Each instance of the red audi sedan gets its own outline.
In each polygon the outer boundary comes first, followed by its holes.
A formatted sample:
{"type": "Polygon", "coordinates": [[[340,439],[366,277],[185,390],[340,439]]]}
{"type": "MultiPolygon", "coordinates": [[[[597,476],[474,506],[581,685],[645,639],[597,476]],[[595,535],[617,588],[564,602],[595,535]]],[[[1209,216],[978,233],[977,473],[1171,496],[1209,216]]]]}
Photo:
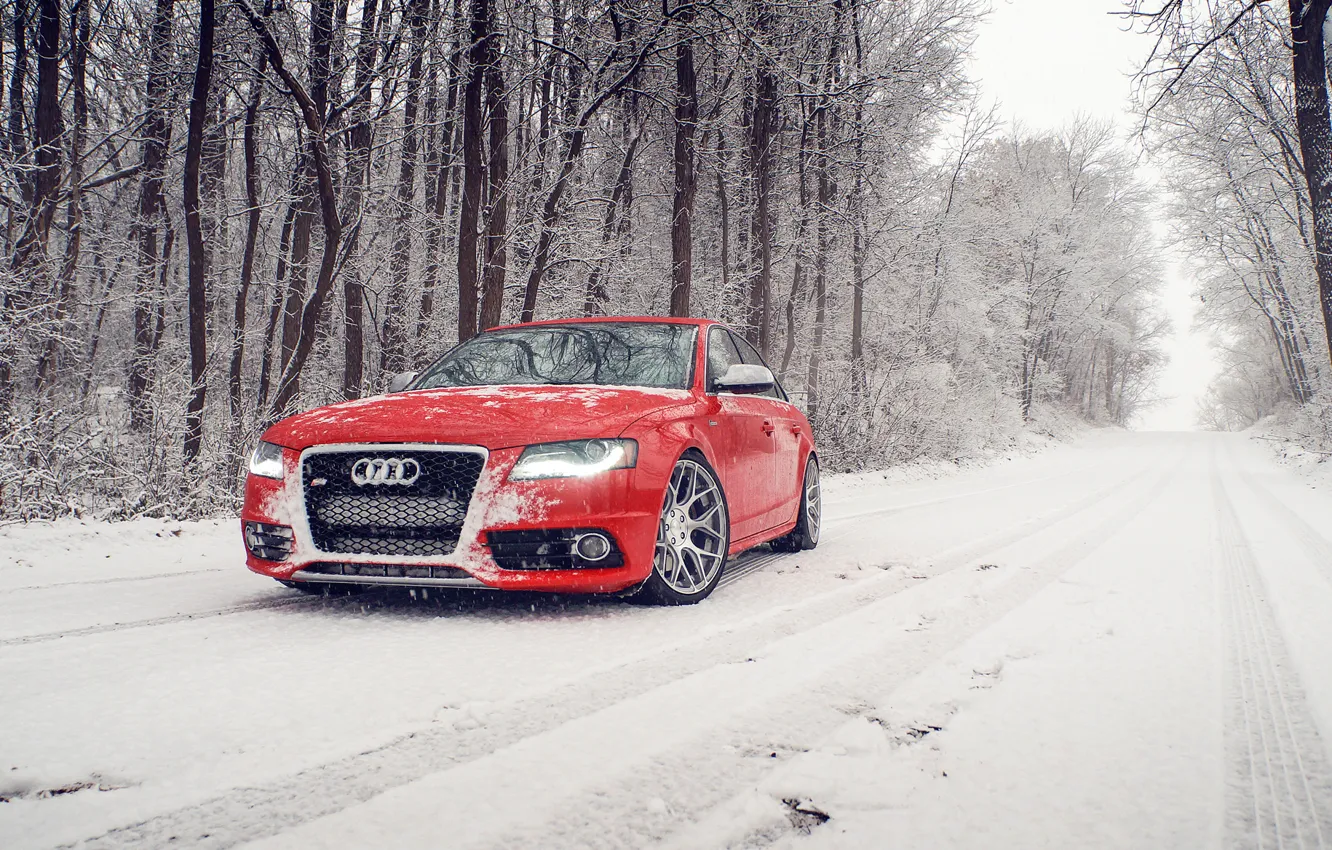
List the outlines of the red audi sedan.
{"type": "Polygon", "coordinates": [[[550,321],[493,328],[451,350],[395,393],[322,407],[284,419],[267,430],[250,459],[242,523],[249,569],[303,590],[321,590],[332,584],[462,587],[583,593],[616,593],[656,604],[689,604],[705,598],[716,587],[729,556],[765,542],[783,550],[812,549],[820,537],[819,467],[810,426],[752,346],[721,323],[705,320],[625,317],[550,321]]]}

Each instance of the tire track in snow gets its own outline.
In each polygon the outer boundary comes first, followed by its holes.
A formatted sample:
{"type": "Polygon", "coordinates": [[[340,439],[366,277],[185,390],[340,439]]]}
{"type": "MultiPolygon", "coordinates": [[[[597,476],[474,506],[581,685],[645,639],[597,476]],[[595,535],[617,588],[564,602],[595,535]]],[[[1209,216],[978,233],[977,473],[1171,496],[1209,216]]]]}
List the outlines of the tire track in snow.
{"type": "Polygon", "coordinates": [[[1325,579],[1332,584],[1332,543],[1302,517],[1281,500],[1264,485],[1258,482],[1253,474],[1245,472],[1242,479],[1249,487],[1271,511],[1281,517],[1291,531],[1293,536],[1309,554],[1313,563],[1325,579]]]}
{"type": "MultiPolygon", "coordinates": [[[[275,834],[303,822],[340,811],[426,775],[481,759],[505,748],[712,667],[746,662],[756,647],[809,630],[959,568],[977,556],[1028,538],[1091,508],[1151,474],[1144,468],[1054,511],[1007,530],[956,546],[930,557],[932,575],[906,575],[893,570],[714,629],[595,670],[552,689],[527,696],[480,719],[462,717],[462,724],[435,723],[358,755],[308,769],[264,786],[234,789],[224,795],[66,846],[73,847],[123,847],[166,846],[177,842],[200,847],[222,847],[275,834]]],[[[796,555],[773,554],[758,557],[755,569],[796,555]]]]}
{"type": "Polygon", "coordinates": [[[134,582],[170,578],[174,578],[229,571],[225,568],[218,567],[138,576],[107,577],[38,585],[25,585],[0,589],[0,595],[12,593],[61,589],[83,586],[97,586],[114,583],[134,582]]]}
{"type": "Polygon", "coordinates": [[[1085,474],[1090,469],[1085,467],[996,486],[897,505],[892,505],[828,517],[828,523],[834,523],[876,516],[884,516],[915,509],[934,506],[940,504],[1046,482],[1075,475],[1085,474]]]}
{"type": "MultiPolygon", "coordinates": [[[[1036,516],[1012,530],[985,537],[935,554],[931,558],[953,560],[979,556],[989,549],[997,548],[1031,533],[1030,528],[1059,521],[1105,498],[1112,491],[1148,473],[1146,469],[1103,490],[1098,490],[1066,507],[1053,517],[1036,516]]],[[[720,590],[772,565],[793,559],[801,554],[759,550],[749,550],[727,565],[717,589],[720,590]]],[[[865,517],[878,514],[885,515],[939,504],[1042,482],[1075,474],[1085,474],[1088,470],[1084,468],[1077,470],[977,491],[865,512],[828,518],[830,522],[865,517]]],[[[831,534],[825,529],[822,542],[843,538],[850,532],[846,528],[831,534]]]]}
{"type": "Polygon", "coordinates": [[[785,553],[774,551],[757,551],[751,550],[726,565],[724,573],[715,590],[720,590],[736,583],[745,577],[761,570],[775,563],[791,558],[794,553],[785,553]]]}
{"type": "MultiPolygon", "coordinates": [[[[601,783],[559,806],[561,814],[551,821],[503,835],[481,846],[499,848],[540,846],[545,850],[644,846],[661,840],[681,849],[704,846],[709,829],[691,835],[692,826],[711,817],[732,825],[748,818],[756,784],[794,753],[815,746],[871,700],[890,691],[1005,616],[1102,547],[1160,497],[1172,475],[1163,472],[1141,490],[1142,498],[1132,499],[1098,523],[1035,562],[985,575],[983,599],[936,612],[928,627],[903,629],[878,648],[833,664],[822,676],[760,709],[736,714],[688,743],[628,772],[603,777],[601,783]]],[[[785,834],[790,824],[765,823],[742,845],[747,848],[765,847],[785,834]]]]}
{"type": "MultiPolygon", "coordinates": [[[[145,628],[293,606],[313,606],[330,601],[339,601],[383,592],[382,588],[368,587],[345,595],[324,597],[305,595],[294,597],[287,596],[190,613],[184,613],[117,623],[109,623],[79,628],[0,639],[0,647],[41,643],[63,639],[85,637],[132,629],[145,628]]],[[[752,554],[744,553],[728,566],[719,587],[727,586],[767,566],[790,556],[784,553],[761,551],[752,554]]],[[[153,576],[118,579],[124,581],[192,575],[188,572],[153,576]]],[[[33,586],[0,591],[5,593],[23,590],[41,590],[47,587],[33,586]]]]}
{"type": "MultiPolygon", "coordinates": [[[[321,599],[304,596],[296,598],[280,598],[217,608],[199,612],[168,615],[119,623],[111,623],[66,630],[0,639],[0,647],[40,643],[69,638],[78,638],[133,629],[175,624],[219,616],[227,616],[284,607],[317,604],[321,599]]],[[[997,487],[840,517],[834,517],[833,521],[877,514],[889,514],[1037,483],[1086,471],[1076,470],[997,487]]],[[[728,566],[717,589],[731,585],[744,577],[791,556],[783,553],[761,551],[751,556],[745,553],[738,557],[738,562],[728,566]]],[[[132,581],[189,575],[185,572],[150,576],[107,579],[102,581],[132,581]]],[[[354,596],[381,592],[380,588],[370,587],[350,595],[354,596]]],[[[45,589],[42,585],[1,590],[5,593],[21,590],[45,589]]],[[[76,585],[84,582],[69,582],[76,585]]]]}
{"type": "Polygon", "coordinates": [[[150,627],[293,606],[313,606],[321,603],[323,598],[303,595],[298,597],[281,597],[191,613],[183,613],[120,623],[110,623],[73,629],[0,639],[0,648],[11,646],[40,643],[69,638],[77,638],[127,630],[150,627]]]}
{"type": "Polygon", "coordinates": [[[1226,719],[1224,737],[1227,764],[1225,842],[1230,848],[1332,848],[1332,767],[1285,646],[1256,561],[1216,467],[1212,471],[1213,497],[1217,508],[1226,653],[1226,719]]]}

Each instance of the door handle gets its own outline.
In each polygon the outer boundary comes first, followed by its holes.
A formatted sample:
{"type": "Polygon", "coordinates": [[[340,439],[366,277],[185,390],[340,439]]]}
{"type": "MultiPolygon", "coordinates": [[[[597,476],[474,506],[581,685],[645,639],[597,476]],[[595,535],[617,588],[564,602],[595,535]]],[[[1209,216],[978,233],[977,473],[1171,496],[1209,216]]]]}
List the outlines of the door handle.
{"type": "Polygon", "coordinates": [[[771,436],[775,431],[775,427],[770,420],[765,420],[762,425],[762,429],[765,434],[771,436]]]}

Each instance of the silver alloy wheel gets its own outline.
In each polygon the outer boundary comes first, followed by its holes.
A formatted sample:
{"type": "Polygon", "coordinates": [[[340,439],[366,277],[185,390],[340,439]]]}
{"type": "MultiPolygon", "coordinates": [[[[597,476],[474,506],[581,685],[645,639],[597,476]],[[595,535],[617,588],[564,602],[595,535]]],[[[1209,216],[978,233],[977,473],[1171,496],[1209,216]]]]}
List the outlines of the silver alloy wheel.
{"type": "Polygon", "coordinates": [[[819,541],[821,522],[821,495],[819,471],[817,462],[812,456],[807,463],[805,475],[805,500],[806,512],[805,523],[806,536],[811,546],[819,541]]]}
{"type": "Polygon", "coordinates": [[[684,596],[707,591],[725,561],[727,540],[727,516],[721,490],[711,472],[697,461],[685,458],[677,462],[669,483],[663,508],[654,558],[654,569],[663,582],[672,590],[684,596]]]}

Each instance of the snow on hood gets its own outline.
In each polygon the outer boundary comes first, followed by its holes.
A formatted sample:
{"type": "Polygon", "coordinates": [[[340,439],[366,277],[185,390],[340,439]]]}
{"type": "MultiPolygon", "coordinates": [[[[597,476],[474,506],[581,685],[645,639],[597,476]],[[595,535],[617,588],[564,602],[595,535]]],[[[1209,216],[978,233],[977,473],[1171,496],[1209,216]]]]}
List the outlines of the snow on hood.
{"type": "Polygon", "coordinates": [[[636,419],[655,411],[691,402],[692,394],[687,390],[580,385],[538,386],[494,386],[421,390],[373,397],[317,408],[282,420],[270,428],[264,439],[299,451],[318,444],[368,442],[439,442],[479,445],[494,449],[541,442],[617,435],[636,419]]]}

